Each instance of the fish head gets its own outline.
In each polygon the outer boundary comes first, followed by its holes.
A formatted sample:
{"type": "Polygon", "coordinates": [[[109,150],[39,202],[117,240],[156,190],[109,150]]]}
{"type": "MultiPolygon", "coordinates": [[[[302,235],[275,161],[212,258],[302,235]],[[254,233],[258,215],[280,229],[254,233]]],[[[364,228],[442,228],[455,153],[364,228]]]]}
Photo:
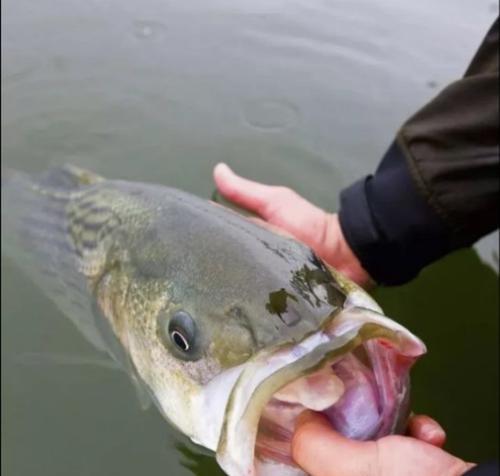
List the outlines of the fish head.
{"type": "Polygon", "coordinates": [[[227,219],[218,227],[213,215],[205,224],[202,216],[197,216],[196,234],[189,237],[189,249],[177,244],[186,234],[185,213],[177,228],[185,234],[176,237],[172,230],[173,216],[169,217],[169,234],[156,229],[152,256],[169,258],[159,267],[159,257],[150,262],[146,245],[134,257],[135,269],[163,284],[162,299],[149,321],[147,334],[132,325],[130,352],[142,378],[146,381],[165,417],[196,443],[216,452],[218,462],[227,473],[234,476],[278,474],[302,474],[291,459],[291,439],[296,418],[305,408],[325,414],[335,429],[350,437],[365,440],[400,431],[405,425],[409,407],[409,368],[425,350],[424,344],[402,326],[384,316],[381,309],[368,294],[324,263],[306,246],[292,239],[279,236],[239,217],[235,220],[238,226],[233,235],[227,219]]]}
{"type": "Polygon", "coordinates": [[[292,460],[290,443],[297,415],[306,409],[324,413],[334,428],[352,439],[371,439],[402,430],[408,412],[409,368],[425,350],[423,343],[402,326],[384,316],[377,304],[365,292],[322,262],[307,246],[267,229],[223,207],[174,189],[154,185],[101,179],[70,167],[56,167],[36,181],[19,173],[2,185],[2,198],[6,200],[9,254],[22,260],[22,265],[95,347],[107,351],[130,373],[135,383],[144,385],[167,420],[198,444],[214,451],[221,467],[232,476],[302,475],[292,460]]]}
{"type": "MultiPolygon", "coordinates": [[[[245,365],[263,350],[298,341],[316,330],[335,309],[339,309],[345,297],[321,261],[306,247],[294,240],[284,239],[244,220],[235,233],[222,232],[212,215],[206,224],[198,215],[196,229],[198,233],[186,240],[186,223],[194,222],[194,218],[171,211],[163,224],[164,214],[147,222],[137,237],[137,243],[128,244],[129,256],[119,261],[130,263],[120,271],[126,282],[125,310],[106,313],[113,316],[115,332],[121,336],[135,368],[164,415],[178,429],[199,444],[216,451],[230,394],[245,365]],[[121,325],[117,316],[125,316],[121,325]]],[[[103,297],[123,294],[116,288],[104,290],[103,297]]],[[[110,283],[117,283],[121,280],[110,275],[110,283]]],[[[101,299],[101,308],[110,307],[101,299]]]]}

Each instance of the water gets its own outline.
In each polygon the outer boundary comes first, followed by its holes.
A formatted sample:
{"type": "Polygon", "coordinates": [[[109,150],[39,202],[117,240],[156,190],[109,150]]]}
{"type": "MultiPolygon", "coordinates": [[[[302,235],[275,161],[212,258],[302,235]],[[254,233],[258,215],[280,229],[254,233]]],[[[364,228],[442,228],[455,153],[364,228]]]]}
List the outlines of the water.
{"type": "MultiPolygon", "coordinates": [[[[402,121],[451,80],[461,74],[499,9],[493,0],[459,1],[361,0],[357,2],[315,0],[201,1],[147,0],[140,2],[109,0],[4,0],[2,14],[2,154],[4,165],[37,173],[51,164],[73,162],[110,177],[159,182],[209,197],[214,189],[210,173],[216,161],[225,160],[241,173],[258,180],[288,185],[325,208],[336,210],[338,190],[373,169],[402,121]]],[[[19,356],[28,353],[57,354],[92,360],[96,356],[65,317],[12,264],[2,261],[2,473],[7,476],[108,475],[216,475],[216,466],[209,456],[197,456],[171,431],[155,408],[142,413],[127,377],[104,366],[19,363],[19,356]]],[[[497,457],[498,437],[498,276],[472,251],[463,251],[435,265],[406,287],[378,290],[375,294],[389,315],[404,323],[428,343],[429,353],[414,371],[414,410],[433,414],[449,431],[448,449],[471,461],[497,457]]],[[[490,263],[495,252],[487,241],[480,253],[490,263]]]]}

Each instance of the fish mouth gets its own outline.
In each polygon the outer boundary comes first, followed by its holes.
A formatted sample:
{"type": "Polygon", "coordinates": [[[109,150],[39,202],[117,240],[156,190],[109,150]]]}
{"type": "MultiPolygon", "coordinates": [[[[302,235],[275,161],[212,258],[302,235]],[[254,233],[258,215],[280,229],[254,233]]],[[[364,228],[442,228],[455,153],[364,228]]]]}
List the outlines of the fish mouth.
{"type": "Polygon", "coordinates": [[[425,353],[425,346],[419,339],[404,328],[375,310],[361,307],[350,307],[332,315],[323,328],[297,343],[262,351],[246,364],[230,393],[217,449],[217,461],[230,476],[264,476],[268,474],[299,475],[305,474],[295,465],[291,455],[291,442],[297,417],[306,409],[321,413],[328,419],[335,430],[350,438],[368,440],[404,430],[409,410],[409,370],[418,357],[425,353]]]}

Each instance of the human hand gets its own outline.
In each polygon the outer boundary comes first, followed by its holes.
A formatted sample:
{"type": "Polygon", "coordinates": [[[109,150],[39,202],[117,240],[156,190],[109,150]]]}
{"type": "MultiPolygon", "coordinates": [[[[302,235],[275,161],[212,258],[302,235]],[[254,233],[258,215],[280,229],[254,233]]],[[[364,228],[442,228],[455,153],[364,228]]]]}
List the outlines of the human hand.
{"type": "Polygon", "coordinates": [[[362,286],[367,287],[373,284],[369,275],[362,267],[359,261],[352,251],[345,239],[340,226],[337,214],[329,213],[314,205],[289,188],[278,186],[270,186],[246,179],[237,175],[225,164],[218,164],[214,170],[214,179],[220,193],[226,198],[239,206],[255,213],[266,222],[287,232],[300,241],[311,247],[318,256],[355,282],[362,286]]]}
{"type": "Polygon", "coordinates": [[[390,435],[375,441],[357,441],[346,438],[333,430],[325,417],[317,413],[307,411],[299,416],[292,442],[292,455],[297,464],[312,476],[461,476],[474,465],[466,462],[442,450],[446,435],[438,423],[426,416],[421,415],[412,417],[408,429],[409,436],[390,435]]]}

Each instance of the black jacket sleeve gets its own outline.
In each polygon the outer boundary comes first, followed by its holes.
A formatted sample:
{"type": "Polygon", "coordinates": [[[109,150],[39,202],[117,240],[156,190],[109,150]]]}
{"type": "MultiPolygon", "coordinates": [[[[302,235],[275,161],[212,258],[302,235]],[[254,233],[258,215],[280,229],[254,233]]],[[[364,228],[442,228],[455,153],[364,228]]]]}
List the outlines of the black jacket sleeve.
{"type": "Polygon", "coordinates": [[[499,169],[498,104],[498,18],[485,38],[463,78],[451,84],[403,125],[374,175],[366,177],[343,191],[340,197],[339,220],[346,239],[364,267],[377,283],[389,285],[401,284],[415,277],[423,267],[456,249],[469,246],[481,237],[498,228],[499,169]]]}
{"type": "Polygon", "coordinates": [[[464,476],[499,476],[499,468],[498,463],[489,463],[485,464],[482,464],[473,468],[465,473],[464,476]]]}

